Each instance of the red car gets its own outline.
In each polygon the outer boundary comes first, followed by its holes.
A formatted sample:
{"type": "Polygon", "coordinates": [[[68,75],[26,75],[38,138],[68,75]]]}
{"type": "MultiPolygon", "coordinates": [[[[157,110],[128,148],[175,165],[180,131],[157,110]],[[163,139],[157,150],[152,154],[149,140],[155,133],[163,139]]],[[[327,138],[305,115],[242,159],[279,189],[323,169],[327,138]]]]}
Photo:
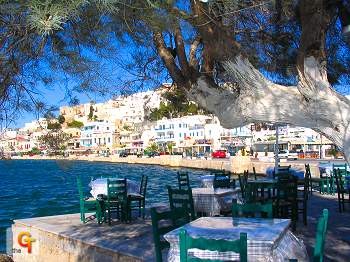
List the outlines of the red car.
{"type": "Polygon", "coordinates": [[[212,153],[212,158],[225,158],[229,157],[229,154],[225,151],[227,150],[217,150],[212,153]]]}

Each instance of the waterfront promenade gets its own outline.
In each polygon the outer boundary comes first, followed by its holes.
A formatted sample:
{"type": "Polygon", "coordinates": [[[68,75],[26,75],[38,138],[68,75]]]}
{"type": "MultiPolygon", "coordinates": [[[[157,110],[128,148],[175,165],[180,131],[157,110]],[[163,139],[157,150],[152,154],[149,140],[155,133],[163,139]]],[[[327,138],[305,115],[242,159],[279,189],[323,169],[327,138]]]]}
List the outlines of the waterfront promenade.
{"type": "MultiPolygon", "coordinates": [[[[274,165],[273,159],[269,159],[270,161],[256,159],[248,156],[235,156],[228,159],[198,159],[184,158],[178,155],[164,155],[150,158],[146,157],[139,158],[135,156],[121,157],[114,155],[107,157],[101,157],[93,155],[86,156],[79,156],[59,157],[35,156],[17,157],[14,159],[43,159],[56,160],[54,159],[65,160],[92,161],[100,162],[123,163],[133,164],[154,165],[173,167],[178,167],[202,169],[213,170],[225,170],[234,173],[243,173],[246,169],[253,173],[253,166],[258,174],[266,174],[266,168],[275,166],[274,165]]],[[[296,161],[291,161],[287,162],[281,162],[281,165],[291,165],[292,168],[298,170],[304,170],[305,168],[304,164],[296,161]]],[[[318,165],[319,161],[311,161],[310,165],[312,176],[318,177],[320,176],[318,165]]],[[[329,160],[321,160],[323,162],[329,160]]]]}
{"type": "MultiPolygon", "coordinates": [[[[148,215],[145,221],[135,220],[125,228],[125,224],[115,223],[110,227],[106,225],[99,226],[95,223],[82,224],[79,220],[79,214],[66,215],[16,220],[12,230],[16,232],[25,228],[30,230],[38,239],[32,258],[23,260],[22,254],[14,254],[14,261],[118,261],[126,262],[131,261],[155,261],[154,256],[151,223],[148,215]]],[[[308,250],[308,254],[312,254],[315,237],[315,232],[316,222],[323,208],[328,208],[330,214],[325,249],[325,261],[333,261],[344,262],[349,261],[350,253],[350,229],[348,225],[350,218],[350,211],[340,214],[337,209],[337,205],[335,196],[326,196],[315,193],[311,196],[308,217],[309,224],[305,227],[300,220],[297,227],[297,237],[303,240],[308,250]]]]}

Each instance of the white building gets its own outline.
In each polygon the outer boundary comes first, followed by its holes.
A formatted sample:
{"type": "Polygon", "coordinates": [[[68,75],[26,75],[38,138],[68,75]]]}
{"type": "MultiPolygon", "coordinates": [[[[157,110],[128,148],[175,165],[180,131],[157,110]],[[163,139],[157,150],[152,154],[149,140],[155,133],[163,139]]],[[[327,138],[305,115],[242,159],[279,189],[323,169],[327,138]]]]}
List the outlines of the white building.
{"type": "Polygon", "coordinates": [[[47,129],[48,124],[48,120],[44,118],[40,118],[38,119],[33,121],[29,123],[25,123],[24,127],[19,129],[20,132],[31,133],[35,131],[47,129]]]}
{"type": "Polygon", "coordinates": [[[80,144],[82,147],[95,148],[93,149],[104,148],[111,148],[113,144],[114,132],[115,131],[114,124],[108,121],[94,121],[96,122],[91,122],[85,125],[81,130],[80,140],[80,144]]]}

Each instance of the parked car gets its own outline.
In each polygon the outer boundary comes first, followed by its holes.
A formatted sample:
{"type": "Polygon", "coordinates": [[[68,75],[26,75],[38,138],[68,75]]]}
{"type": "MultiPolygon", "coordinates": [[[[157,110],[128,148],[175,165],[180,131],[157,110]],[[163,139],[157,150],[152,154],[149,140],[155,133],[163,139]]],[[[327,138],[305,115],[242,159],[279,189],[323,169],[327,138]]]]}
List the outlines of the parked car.
{"type": "Polygon", "coordinates": [[[149,157],[153,157],[161,155],[159,153],[155,151],[152,151],[147,154],[148,156],[149,157]]]}
{"type": "Polygon", "coordinates": [[[297,160],[298,158],[298,153],[294,150],[280,150],[278,154],[278,157],[281,159],[290,159],[297,160]]]}
{"type": "Polygon", "coordinates": [[[125,151],[123,151],[119,153],[119,157],[127,157],[128,155],[129,154],[125,151]]]}
{"type": "Polygon", "coordinates": [[[290,159],[297,160],[298,158],[298,152],[294,150],[290,150],[288,154],[288,159],[290,159]]]}
{"type": "Polygon", "coordinates": [[[212,153],[212,158],[227,158],[231,155],[225,150],[217,150],[212,153]]]}
{"type": "Polygon", "coordinates": [[[278,154],[278,158],[283,159],[288,159],[289,150],[288,152],[288,150],[280,150],[278,154]]]}

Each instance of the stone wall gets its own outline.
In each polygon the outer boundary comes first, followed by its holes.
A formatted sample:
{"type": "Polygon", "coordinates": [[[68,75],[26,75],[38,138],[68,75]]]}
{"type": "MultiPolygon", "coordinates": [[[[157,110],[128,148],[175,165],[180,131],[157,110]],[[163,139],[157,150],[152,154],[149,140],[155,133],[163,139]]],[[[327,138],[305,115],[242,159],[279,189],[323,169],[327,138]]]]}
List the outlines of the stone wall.
{"type": "MultiPolygon", "coordinates": [[[[211,160],[182,158],[182,156],[176,155],[164,155],[152,158],[138,158],[135,156],[129,156],[124,158],[113,155],[109,157],[98,157],[90,155],[91,156],[72,156],[68,158],[61,158],[67,160],[80,160],[89,161],[112,162],[118,163],[141,164],[159,165],[173,167],[182,167],[203,169],[224,170],[230,171],[234,173],[243,173],[244,170],[249,170],[249,172],[253,172],[253,167],[255,167],[257,173],[265,174],[268,167],[273,167],[275,162],[265,162],[253,159],[249,157],[240,156],[230,157],[230,159],[223,159],[225,160],[217,159],[211,160]]],[[[282,163],[280,165],[290,165],[294,168],[300,170],[305,170],[304,164],[292,162],[282,163]]],[[[312,176],[319,177],[319,171],[317,162],[310,165],[312,176]]],[[[44,157],[31,157],[27,159],[55,159],[57,158],[44,157]]]]}

